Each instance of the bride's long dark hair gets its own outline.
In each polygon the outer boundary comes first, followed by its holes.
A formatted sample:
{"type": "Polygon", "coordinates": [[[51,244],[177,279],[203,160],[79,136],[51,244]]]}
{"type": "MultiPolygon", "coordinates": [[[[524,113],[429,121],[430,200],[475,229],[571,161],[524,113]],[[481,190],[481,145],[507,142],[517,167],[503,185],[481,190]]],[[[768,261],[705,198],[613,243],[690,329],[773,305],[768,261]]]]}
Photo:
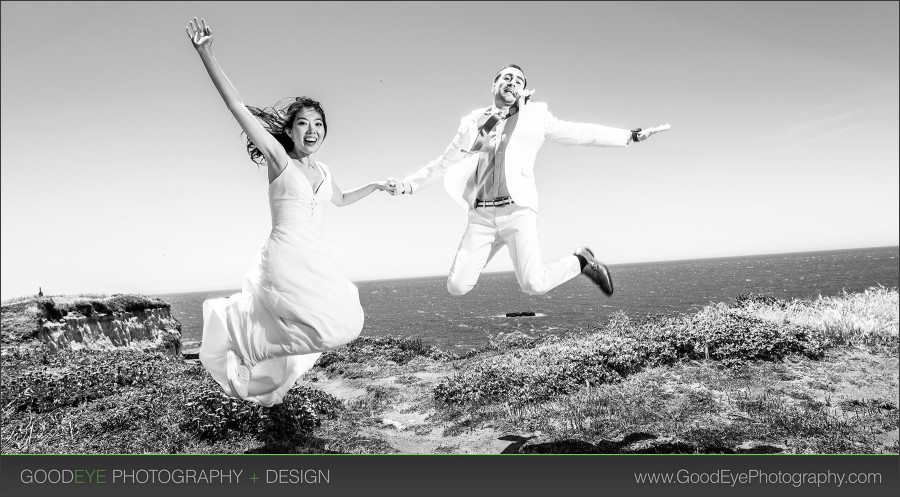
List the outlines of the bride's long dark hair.
{"type": "MultiPolygon", "coordinates": [[[[327,123],[325,113],[321,104],[317,101],[304,96],[282,99],[271,107],[261,108],[246,106],[249,111],[258,119],[266,130],[289,152],[294,149],[294,141],[287,135],[286,130],[290,129],[297,113],[304,108],[309,108],[315,110],[321,115],[324,129],[327,136],[327,123]]],[[[252,161],[261,166],[266,165],[266,160],[264,155],[254,143],[247,136],[247,151],[252,161]]]]}

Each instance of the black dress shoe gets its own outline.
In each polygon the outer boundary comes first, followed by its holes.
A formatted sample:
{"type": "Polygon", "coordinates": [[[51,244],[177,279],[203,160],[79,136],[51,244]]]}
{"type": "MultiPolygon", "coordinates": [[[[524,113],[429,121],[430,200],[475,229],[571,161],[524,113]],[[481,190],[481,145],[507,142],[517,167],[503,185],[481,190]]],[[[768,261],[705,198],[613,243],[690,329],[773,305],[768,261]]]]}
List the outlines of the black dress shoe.
{"type": "Polygon", "coordinates": [[[607,296],[613,295],[613,285],[610,273],[606,265],[596,259],[592,251],[586,247],[582,247],[575,251],[574,255],[584,257],[588,264],[583,268],[582,273],[592,280],[607,296]]]}

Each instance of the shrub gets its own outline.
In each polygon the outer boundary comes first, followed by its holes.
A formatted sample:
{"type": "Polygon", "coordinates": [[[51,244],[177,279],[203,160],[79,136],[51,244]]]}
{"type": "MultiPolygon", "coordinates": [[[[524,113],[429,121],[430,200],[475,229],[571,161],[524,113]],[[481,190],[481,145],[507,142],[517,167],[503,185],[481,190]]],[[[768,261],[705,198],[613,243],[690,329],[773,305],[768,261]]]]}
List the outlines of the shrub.
{"type": "Polygon", "coordinates": [[[255,434],[258,438],[266,442],[281,442],[304,437],[321,424],[320,416],[333,416],[343,408],[341,402],[333,396],[317,390],[296,386],[287,393],[282,403],[268,408],[257,404],[229,397],[220,391],[215,386],[206,389],[188,400],[185,404],[184,415],[186,419],[179,424],[181,431],[196,434],[199,438],[211,442],[227,439],[231,432],[255,434]]]}
{"type": "MultiPolygon", "coordinates": [[[[82,403],[113,394],[125,387],[131,387],[161,382],[164,374],[163,362],[171,359],[161,354],[149,354],[130,351],[96,352],[98,351],[64,351],[57,354],[40,353],[40,360],[35,362],[46,368],[20,367],[5,367],[0,394],[4,406],[14,411],[47,412],[60,408],[76,406],[82,403]]],[[[32,356],[39,354],[35,351],[32,356]]]]}
{"type": "Polygon", "coordinates": [[[375,337],[361,337],[342,347],[323,353],[317,362],[317,366],[326,369],[331,368],[341,363],[367,363],[382,357],[402,365],[419,356],[437,360],[448,360],[451,355],[433,346],[426,345],[417,337],[399,337],[391,335],[375,337]]]}
{"type": "MultiPolygon", "coordinates": [[[[634,324],[624,316],[614,316],[606,328],[600,328],[591,333],[576,333],[557,340],[550,340],[476,362],[471,368],[444,379],[433,389],[436,401],[449,405],[481,405],[505,401],[514,406],[543,401],[572,392],[583,386],[616,382],[649,366],[672,364],[681,361],[708,359],[729,367],[752,361],[776,361],[792,354],[800,354],[815,359],[821,358],[832,342],[811,328],[787,324],[778,324],[748,315],[740,306],[734,307],[721,304],[707,307],[694,315],[654,316],[634,324]]],[[[747,306],[748,298],[740,305],[747,306]]]]}

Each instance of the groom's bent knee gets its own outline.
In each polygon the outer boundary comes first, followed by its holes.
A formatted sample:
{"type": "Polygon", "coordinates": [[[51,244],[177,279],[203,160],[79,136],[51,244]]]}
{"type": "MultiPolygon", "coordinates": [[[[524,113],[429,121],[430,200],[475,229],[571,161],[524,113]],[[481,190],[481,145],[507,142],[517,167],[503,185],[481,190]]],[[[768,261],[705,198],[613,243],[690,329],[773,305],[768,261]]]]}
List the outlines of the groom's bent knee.
{"type": "Polygon", "coordinates": [[[542,295],[548,292],[551,288],[542,281],[538,280],[525,280],[520,286],[523,291],[527,294],[532,295],[542,295]]]}

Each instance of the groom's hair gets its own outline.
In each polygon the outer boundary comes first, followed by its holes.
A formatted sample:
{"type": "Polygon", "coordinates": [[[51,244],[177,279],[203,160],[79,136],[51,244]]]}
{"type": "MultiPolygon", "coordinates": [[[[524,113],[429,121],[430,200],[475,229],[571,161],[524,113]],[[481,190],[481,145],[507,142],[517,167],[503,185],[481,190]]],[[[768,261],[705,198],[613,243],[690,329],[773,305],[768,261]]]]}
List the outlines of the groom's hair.
{"type": "Polygon", "coordinates": [[[493,81],[496,83],[498,80],[502,71],[506,69],[511,67],[519,70],[523,75],[524,82],[524,86],[527,87],[527,77],[526,77],[523,69],[519,65],[513,64],[507,64],[498,70],[493,81]]]}

